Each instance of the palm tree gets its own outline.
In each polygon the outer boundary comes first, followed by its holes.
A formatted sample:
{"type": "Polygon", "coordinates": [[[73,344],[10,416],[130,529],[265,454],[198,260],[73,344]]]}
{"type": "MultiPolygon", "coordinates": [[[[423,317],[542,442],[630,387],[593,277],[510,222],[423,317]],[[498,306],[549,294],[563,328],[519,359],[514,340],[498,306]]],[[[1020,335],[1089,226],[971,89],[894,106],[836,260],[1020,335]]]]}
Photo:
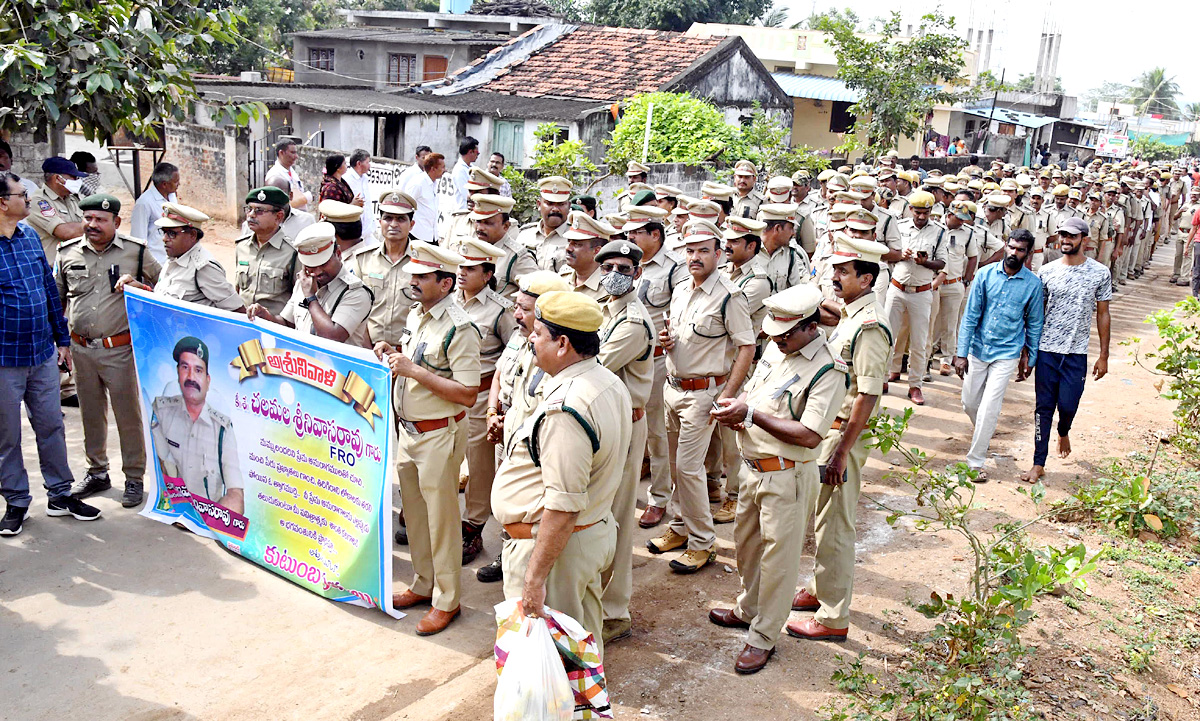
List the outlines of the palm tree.
{"type": "Polygon", "coordinates": [[[1184,106],[1182,111],[1184,119],[1190,121],[1200,121],[1200,102],[1191,102],[1184,106]]]}
{"type": "Polygon", "coordinates": [[[761,26],[775,28],[783,28],[787,20],[787,12],[786,8],[778,7],[771,7],[768,13],[767,13],[760,18],[761,26]]]}
{"type": "Polygon", "coordinates": [[[1167,77],[1165,68],[1157,67],[1146,72],[1135,81],[1135,85],[1131,89],[1130,101],[1138,106],[1139,112],[1150,114],[1159,114],[1169,117],[1177,117],[1180,111],[1175,99],[1180,91],[1178,85],[1173,77],[1167,77]]]}

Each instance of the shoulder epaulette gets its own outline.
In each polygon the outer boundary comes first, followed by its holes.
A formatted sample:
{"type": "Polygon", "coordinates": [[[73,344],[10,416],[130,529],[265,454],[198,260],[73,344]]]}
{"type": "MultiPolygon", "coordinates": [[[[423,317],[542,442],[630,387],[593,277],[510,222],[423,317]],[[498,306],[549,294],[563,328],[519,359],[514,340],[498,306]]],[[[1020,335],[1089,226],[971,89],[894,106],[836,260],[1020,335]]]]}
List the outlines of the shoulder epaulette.
{"type": "Polygon", "coordinates": [[[724,274],[720,274],[718,277],[718,283],[731,295],[733,295],[741,293],[741,288],[724,274]]]}
{"type": "Polygon", "coordinates": [[[464,327],[468,325],[472,325],[472,321],[468,313],[454,302],[447,306],[447,313],[456,327],[464,327]]]}
{"type": "Polygon", "coordinates": [[[229,417],[209,406],[208,410],[213,419],[218,425],[230,428],[232,427],[232,423],[229,417]]]}
{"type": "Polygon", "coordinates": [[[514,302],[494,291],[489,288],[485,288],[485,296],[493,301],[506,310],[510,309],[514,306],[514,302]]]}
{"type": "Polygon", "coordinates": [[[59,246],[60,251],[70,246],[74,246],[84,239],[83,235],[67,240],[61,242],[59,246]]]}
{"type": "Polygon", "coordinates": [[[684,261],[684,257],[677,251],[673,249],[669,249],[665,251],[666,258],[667,257],[678,264],[682,264],[684,261]]]}

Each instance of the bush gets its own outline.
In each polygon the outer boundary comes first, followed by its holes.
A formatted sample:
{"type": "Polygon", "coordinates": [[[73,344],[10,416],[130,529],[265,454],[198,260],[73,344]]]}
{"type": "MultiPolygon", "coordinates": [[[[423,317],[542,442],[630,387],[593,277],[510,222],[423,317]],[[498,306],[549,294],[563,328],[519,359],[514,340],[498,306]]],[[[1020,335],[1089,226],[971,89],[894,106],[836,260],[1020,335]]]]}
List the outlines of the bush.
{"type": "Polygon", "coordinates": [[[648,109],[652,102],[651,134],[647,162],[657,163],[670,162],[697,163],[721,157],[731,164],[744,155],[745,144],[736,128],[726,123],[722,112],[709,102],[686,93],[655,92],[636,95],[625,103],[622,116],[606,143],[608,147],[606,158],[611,173],[624,173],[630,160],[641,161],[648,109]]]}

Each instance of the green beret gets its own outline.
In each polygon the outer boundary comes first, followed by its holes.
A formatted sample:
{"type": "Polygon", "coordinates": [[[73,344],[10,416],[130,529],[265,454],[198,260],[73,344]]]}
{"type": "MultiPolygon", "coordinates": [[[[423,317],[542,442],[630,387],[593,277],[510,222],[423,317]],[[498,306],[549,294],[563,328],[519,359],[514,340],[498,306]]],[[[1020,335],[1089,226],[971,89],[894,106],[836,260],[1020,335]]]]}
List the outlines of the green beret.
{"type": "Polygon", "coordinates": [[[639,206],[648,204],[653,202],[656,200],[656,196],[653,190],[643,190],[634,195],[631,202],[632,206],[639,206]]]}
{"type": "Polygon", "coordinates": [[[287,193],[280,189],[273,186],[264,186],[250,191],[245,198],[246,203],[254,202],[273,206],[277,208],[284,208],[290,204],[290,199],[287,193]]]}
{"type": "Polygon", "coordinates": [[[115,197],[109,194],[99,193],[87,197],[80,201],[79,204],[81,211],[100,210],[110,212],[115,215],[119,214],[121,207],[120,201],[115,197]]]}
{"type": "Polygon", "coordinates": [[[208,346],[203,341],[196,337],[192,336],[188,336],[179,340],[174,348],[173,355],[173,359],[178,362],[182,353],[189,352],[193,353],[208,365],[210,353],[208,346]]]}

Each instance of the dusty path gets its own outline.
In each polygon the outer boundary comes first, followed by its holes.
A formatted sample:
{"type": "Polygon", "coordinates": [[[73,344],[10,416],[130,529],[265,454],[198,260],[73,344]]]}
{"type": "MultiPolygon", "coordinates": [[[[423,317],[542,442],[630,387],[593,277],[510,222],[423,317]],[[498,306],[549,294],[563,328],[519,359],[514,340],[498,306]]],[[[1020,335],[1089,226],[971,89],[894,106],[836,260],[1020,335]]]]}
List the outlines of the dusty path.
{"type": "MultiPolygon", "coordinates": [[[[0,694],[2,719],[56,719],[84,714],[92,719],[483,719],[491,716],[493,620],[489,608],[501,600],[501,588],[476,583],[473,571],[498,549],[494,524],[488,527],[487,551],[464,576],[464,616],[446,632],[429,640],[415,636],[413,616],[396,622],[381,614],[332,604],[185,532],[137,517],[120,507],[116,490],[96,500],[106,518],[92,525],[47,518],[40,488],[25,533],[0,545],[0,694]]],[[[904,601],[925,598],[931,590],[958,591],[966,578],[960,550],[948,539],[889,528],[867,500],[861,504],[857,588],[850,640],[844,644],[803,643],[784,636],[774,661],[762,672],[746,679],[732,673],[732,659],[743,643],[741,635],[707,623],[707,609],[732,602],[738,586],[733,568],[732,525],[719,526],[719,562],[693,577],[677,576],[641,545],[655,532],[638,530],[635,554],[634,637],[610,647],[606,666],[619,718],[671,719],[818,718],[817,709],[836,694],[829,680],[837,659],[871,648],[893,648],[927,625],[904,601]]],[[[1171,257],[1163,249],[1147,277],[1123,287],[1113,307],[1113,343],[1109,377],[1088,385],[1074,435],[1075,452],[1070,462],[1050,461],[1047,497],[1058,499],[1105,458],[1142,448],[1144,431],[1168,420],[1171,406],[1156,396],[1151,375],[1131,364],[1129,350],[1116,342],[1131,335],[1153,336],[1143,317],[1184,297],[1184,289],[1164,284],[1171,257]]],[[[1033,381],[1011,387],[992,451],[997,454],[993,482],[980,489],[980,500],[992,512],[1028,515],[1015,480],[1031,459],[1033,381]]],[[[958,404],[959,380],[934,377],[907,440],[949,461],[962,457],[970,429],[958,404]]],[[[870,462],[865,495],[904,501],[896,484],[880,479],[889,466],[877,457],[870,462]]],[[[66,408],[72,468],[83,475],[82,437],[77,410],[66,408]]],[[[406,548],[396,549],[395,577],[402,582],[411,575],[406,548]]],[[[25,459],[35,486],[40,485],[33,443],[28,442],[25,459]]],[[[884,404],[891,409],[905,408],[900,388],[884,404]]],[[[219,257],[230,252],[226,232],[220,232],[219,257]]],[[[811,571],[812,557],[806,555],[802,574],[811,571]]]]}

